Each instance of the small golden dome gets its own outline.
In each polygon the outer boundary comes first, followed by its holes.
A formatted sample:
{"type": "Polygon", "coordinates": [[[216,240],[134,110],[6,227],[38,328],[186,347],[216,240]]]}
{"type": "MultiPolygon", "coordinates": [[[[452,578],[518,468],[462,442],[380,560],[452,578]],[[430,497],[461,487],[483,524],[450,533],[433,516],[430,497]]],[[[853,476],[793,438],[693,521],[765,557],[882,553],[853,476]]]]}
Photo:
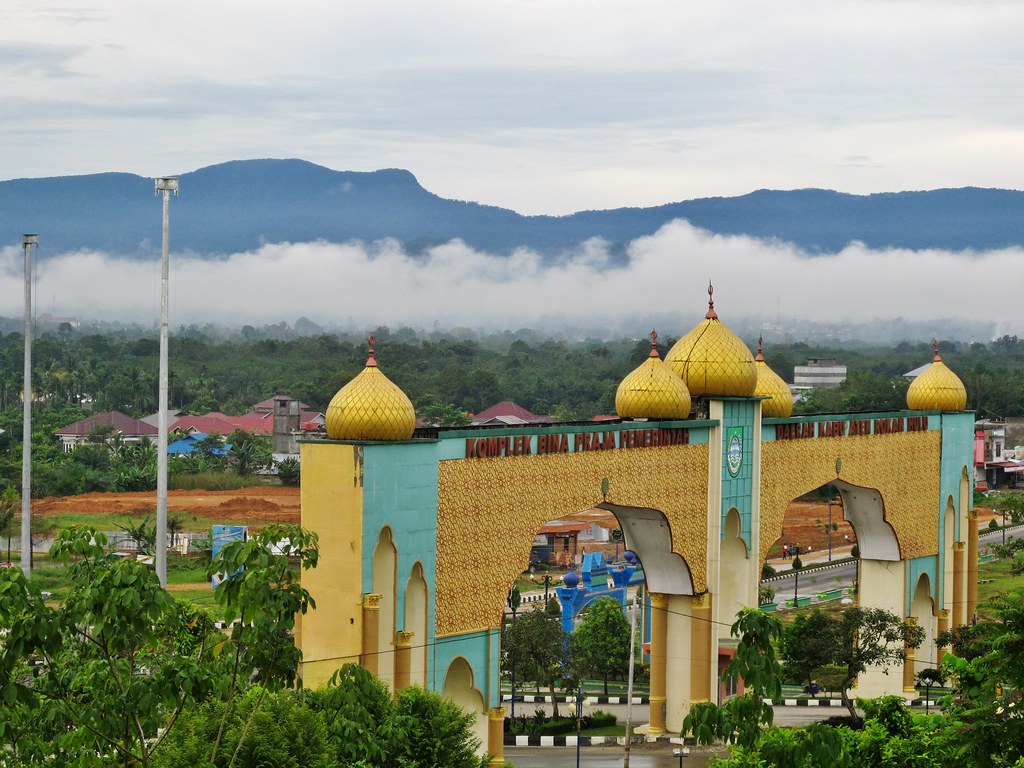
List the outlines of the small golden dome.
{"type": "Polygon", "coordinates": [[[706,395],[748,397],[754,394],[757,381],[757,371],[753,356],[741,339],[719,320],[713,306],[713,286],[709,284],[709,308],[704,320],[686,335],[679,339],[666,356],[666,364],[684,381],[691,395],[697,397],[706,395]]]}
{"type": "Polygon", "coordinates": [[[934,354],[933,363],[914,379],[907,391],[907,405],[910,410],[962,411],[966,408],[967,394],[964,385],[958,376],[942,362],[938,352],[937,341],[934,341],[934,354]]]}
{"type": "Polygon", "coordinates": [[[757,380],[754,395],[769,398],[762,401],[762,416],[768,418],[788,418],[793,412],[793,399],[789,388],[785,381],[764,362],[762,347],[764,339],[758,338],[758,352],[755,358],[755,362],[757,373],[757,380]]]}
{"type": "Polygon", "coordinates": [[[329,438],[340,440],[403,440],[411,438],[415,427],[415,413],[413,405],[404,392],[380,371],[374,358],[373,339],[372,334],[369,338],[369,356],[365,369],[338,391],[332,399],[326,411],[326,429],[329,438]]]}
{"type": "Polygon", "coordinates": [[[623,379],[616,392],[615,405],[618,416],[622,418],[683,419],[689,417],[691,401],[690,394],[682,380],[671,371],[660,358],[656,348],[657,333],[651,332],[651,351],[647,359],[623,379]]]}

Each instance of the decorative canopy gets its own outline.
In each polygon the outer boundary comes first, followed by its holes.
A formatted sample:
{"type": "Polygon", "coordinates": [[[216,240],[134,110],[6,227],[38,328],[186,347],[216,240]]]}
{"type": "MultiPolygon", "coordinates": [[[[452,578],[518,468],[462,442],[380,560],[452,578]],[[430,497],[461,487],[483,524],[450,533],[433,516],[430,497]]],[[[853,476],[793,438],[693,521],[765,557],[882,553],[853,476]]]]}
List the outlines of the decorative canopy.
{"type": "Polygon", "coordinates": [[[374,339],[372,334],[369,338],[369,357],[363,370],[335,394],[326,410],[326,430],[329,438],[343,440],[403,440],[411,438],[415,427],[415,413],[413,405],[405,393],[379,370],[374,355],[374,339]]]}

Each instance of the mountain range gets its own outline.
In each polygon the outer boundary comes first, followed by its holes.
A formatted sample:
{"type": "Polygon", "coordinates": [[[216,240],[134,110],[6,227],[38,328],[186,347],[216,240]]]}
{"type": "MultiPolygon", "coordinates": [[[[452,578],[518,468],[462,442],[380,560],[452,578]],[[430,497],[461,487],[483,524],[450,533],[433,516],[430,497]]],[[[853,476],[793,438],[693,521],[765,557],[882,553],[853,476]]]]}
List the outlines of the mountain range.
{"type": "MultiPolygon", "coordinates": [[[[255,249],[266,243],[325,240],[331,242],[397,240],[412,253],[458,238],[474,248],[503,255],[525,246],[553,260],[588,239],[603,238],[619,256],[630,241],[653,233],[670,220],[685,219],[695,226],[723,235],[744,235],[793,243],[809,255],[835,253],[853,241],[874,248],[985,250],[1024,245],[1024,191],[970,188],[854,195],[819,189],[783,191],[759,190],[742,196],[703,198],[650,207],[587,211],[561,216],[527,216],[499,207],[442,198],[423,188],[409,170],[389,169],[367,172],[337,171],[294,158],[230,161],[180,175],[180,196],[171,203],[171,249],[211,257],[255,249]]],[[[124,173],[100,174],[0,181],[0,243],[20,244],[22,232],[40,234],[39,259],[78,250],[94,250],[129,258],[150,259],[160,254],[161,208],[150,178],[124,173]]]]}

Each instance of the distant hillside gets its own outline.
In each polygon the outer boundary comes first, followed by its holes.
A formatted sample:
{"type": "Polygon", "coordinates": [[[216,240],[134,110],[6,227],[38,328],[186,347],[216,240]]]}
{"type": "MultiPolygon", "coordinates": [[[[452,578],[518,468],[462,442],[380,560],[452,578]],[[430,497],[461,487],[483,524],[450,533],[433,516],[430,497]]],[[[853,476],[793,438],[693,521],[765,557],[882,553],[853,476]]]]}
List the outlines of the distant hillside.
{"type": "MultiPolygon", "coordinates": [[[[247,160],[212,166],[181,175],[181,196],[172,202],[171,248],[211,256],[254,249],[267,242],[333,241],[396,239],[414,252],[457,237],[482,250],[503,254],[525,245],[553,258],[588,238],[603,237],[619,251],[627,242],[652,233],[671,219],[681,218],[715,233],[746,235],[790,241],[811,254],[833,252],[856,240],[874,248],[981,250],[1024,244],[1024,192],[970,188],[857,196],[822,190],[758,191],[738,197],[697,199],[654,207],[582,212],[566,216],[523,216],[507,209],[441,198],[424,189],[409,171],[393,169],[365,173],[332,170],[300,160],[247,160]]],[[[23,231],[41,234],[40,258],[87,248],[146,259],[159,253],[161,232],[160,203],[154,196],[152,179],[119,172],[94,175],[0,181],[0,244],[19,244],[23,231]]]]}

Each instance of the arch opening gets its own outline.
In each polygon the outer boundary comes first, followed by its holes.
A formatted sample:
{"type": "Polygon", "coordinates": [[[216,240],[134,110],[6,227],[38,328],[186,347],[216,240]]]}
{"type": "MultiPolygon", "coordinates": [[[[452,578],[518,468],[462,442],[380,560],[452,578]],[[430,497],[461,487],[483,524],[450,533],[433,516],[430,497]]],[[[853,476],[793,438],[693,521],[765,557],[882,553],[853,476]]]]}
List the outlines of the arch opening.
{"type": "Polygon", "coordinates": [[[373,564],[372,591],[380,596],[377,657],[377,675],[388,685],[389,689],[394,690],[396,610],[397,598],[396,588],[397,574],[397,550],[394,544],[392,529],[388,526],[383,526],[380,531],[373,555],[373,564]]]}

